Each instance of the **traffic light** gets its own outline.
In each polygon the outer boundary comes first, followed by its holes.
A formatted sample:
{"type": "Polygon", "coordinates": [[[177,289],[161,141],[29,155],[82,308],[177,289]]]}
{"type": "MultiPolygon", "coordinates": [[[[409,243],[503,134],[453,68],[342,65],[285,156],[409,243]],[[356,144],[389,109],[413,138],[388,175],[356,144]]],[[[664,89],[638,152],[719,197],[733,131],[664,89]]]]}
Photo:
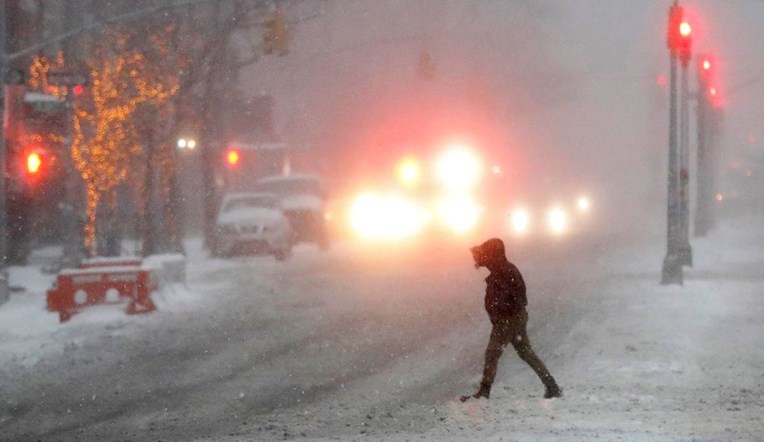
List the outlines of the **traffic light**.
{"type": "Polygon", "coordinates": [[[670,7],[669,21],[667,31],[667,47],[673,51],[677,51],[680,45],[679,38],[680,37],[679,33],[680,25],[682,22],[683,11],[682,7],[675,5],[670,7]]]}
{"type": "Polygon", "coordinates": [[[697,69],[700,95],[710,104],[714,107],[720,107],[722,104],[722,95],[721,90],[718,84],[717,75],[718,65],[716,57],[711,54],[701,54],[697,59],[697,69]]]}
{"type": "Polygon", "coordinates": [[[35,191],[40,189],[46,182],[50,183],[54,176],[58,173],[56,169],[56,157],[47,147],[34,144],[23,149],[18,154],[16,161],[16,168],[21,186],[30,191],[35,191]]]}
{"type": "Polygon", "coordinates": [[[226,154],[226,162],[227,166],[231,169],[236,167],[239,163],[240,157],[239,152],[235,149],[229,149],[226,154]]]}
{"type": "Polygon", "coordinates": [[[288,52],[288,36],[286,20],[282,11],[277,9],[263,21],[263,50],[265,54],[277,53],[279,55],[286,55],[288,52]]]}
{"type": "Polygon", "coordinates": [[[32,152],[27,154],[26,164],[27,166],[27,172],[32,175],[36,175],[40,170],[42,164],[42,160],[38,152],[32,152]]]}
{"type": "Polygon", "coordinates": [[[670,8],[670,16],[667,34],[667,46],[673,53],[679,57],[684,66],[687,66],[691,57],[692,33],[692,28],[689,22],[683,20],[683,8],[675,5],[670,8]]]}
{"type": "Polygon", "coordinates": [[[680,44],[678,54],[680,59],[684,66],[687,66],[690,60],[691,56],[692,32],[691,26],[686,20],[680,23],[678,30],[680,36],[679,41],[680,44]]]}

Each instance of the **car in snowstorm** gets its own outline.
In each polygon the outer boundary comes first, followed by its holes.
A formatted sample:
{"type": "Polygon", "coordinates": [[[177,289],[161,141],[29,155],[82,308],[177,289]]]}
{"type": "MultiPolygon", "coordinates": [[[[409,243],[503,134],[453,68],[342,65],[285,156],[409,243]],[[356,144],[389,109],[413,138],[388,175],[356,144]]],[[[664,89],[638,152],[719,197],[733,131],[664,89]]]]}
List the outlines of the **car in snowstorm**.
{"type": "Polygon", "coordinates": [[[278,197],[292,228],[292,243],[308,242],[317,243],[322,250],[326,250],[330,244],[330,240],[326,212],[326,194],[321,180],[318,176],[309,174],[290,174],[263,177],[256,182],[255,191],[272,194],[278,197]]]}
{"type": "Polygon", "coordinates": [[[564,197],[557,197],[517,198],[509,203],[505,212],[501,214],[500,221],[503,225],[500,229],[513,238],[538,237],[560,238],[588,231],[591,223],[592,202],[589,196],[581,194],[564,197]]]}
{"type": "Polygon", "coordinates": [[[291,256],[292,246],[292,228],[279,200],[275,195],[259,192],[238,192],[226,194],[222,201],[215,225],[213,245],[211,249],[213,256],[230,256],[246,254],[271,254],[278,260],[284,260],[291,256]]]}
{"type": "Polygon", "coordinates": [[[580,188],[581,184],[566,183],[560,176],[517,176],[507,163],[468,143],[447,143],[418,158],[413,155],[404,156],[390,169],[395,179],[379,180],[376,187],[366,186],[351,201],[348,215],[350,227],[359,238],[380,243],[400,243],[418,238],[430,241],[470,241],[489,235],[523,238],[528,237],[557,239],[580,233],[592,228],[592,196],[584,193],[574,194],[570,189],[580,188]]]}

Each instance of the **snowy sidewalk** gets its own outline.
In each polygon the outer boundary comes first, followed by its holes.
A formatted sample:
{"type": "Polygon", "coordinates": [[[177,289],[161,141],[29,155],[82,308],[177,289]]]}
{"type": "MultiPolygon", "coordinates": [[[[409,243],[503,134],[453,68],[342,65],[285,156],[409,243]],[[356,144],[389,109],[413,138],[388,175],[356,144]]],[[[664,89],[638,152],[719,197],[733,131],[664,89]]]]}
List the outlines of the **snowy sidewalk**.
{"type": "MultiPolygon", "coordinates": [[[[57,277],[42,270],[52,265],[61,253],[59,247],[49,247],[32,252],[27,266],[13,266],[9,268],[10,283],[15,289],[7,303],[0,305],[0,370],[11,367],[30,367],[45,357],[63,353],[72,345],[96,338],[100,335],[107,335],[128,325],[131,333],[140,331],[141,327],[134,323],[155,324],[162,322],[157,317],[170,313],[197,308],[201,300],[199,295],[182,284],[170,284],[152,296],[160,311],[151,315],[126,316],[127,301],[117,305],[88,306],[76,315],[76,320],[61,325],[57,312],[46,311],[46,294],[57,277]]],[[[199,241],[190,241],[197,255],[201,255],[199,241]]]]}

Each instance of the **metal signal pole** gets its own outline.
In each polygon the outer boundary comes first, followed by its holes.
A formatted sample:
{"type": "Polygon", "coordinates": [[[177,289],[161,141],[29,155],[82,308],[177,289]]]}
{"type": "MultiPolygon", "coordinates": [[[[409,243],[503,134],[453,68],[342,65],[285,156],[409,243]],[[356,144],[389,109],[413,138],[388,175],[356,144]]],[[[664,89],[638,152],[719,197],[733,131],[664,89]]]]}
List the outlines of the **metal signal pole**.
{"type": "MultiPolygon", "coordinates": [[[[7,219],[6,196],[5,138],[3,118],[0,118],[0,304],[4,303],[8,298],[9,294],[8,287],[8,277],[6,267],[7,243],[7,219]]],[[[6,73],[8,66],[6,40],[7,35],[5,2],[0,2],[0,102],[0,117],[2,117],[5,104],[5,93],[6,89],[5,85],[6,73]]]]}
{"type": "MultiPolygon", "coordinates": [[[[699,74],[699,83],[697,105],[697,191],[694,237],[704,237],[710,229],[714,198],[711,176],[711,152],[709,140],[709,129],[708,125],[710,109],[709,111],[708,87],[707,82],[703,75],[699,74]]],[[[703,64],[703,58],[698,61],[703,64]]]]}
{"type": "Polygon", "coordinates": [[[688,75],[688,60],[681,53],[681,82],[680,105],[680,142],[679,149],[680,169],[679,173],[680,183],[680,213],[681,219],[679,256],[683,266],[692,266],[692,249],[689,240],[690,223],[689,204],[689,159],[690,155],[689,150],[689,98],[688,75]]]}
{"type": "Polygon", "coordinates": [[[680,256],[680,231],[681,227],[680,216],[681,203],[680,198],[680,187],[678,179],[678,162],[677,95],[676,86],[678,50],[677,37],[677,28],[680,24],[682,17],[682,10],[676,2],[669,9],[668,47],[670,51],[670,104],[669,117],[668,184],[667,226],[667,251],[663,262],[661,284],[683,284],[683,271],[680,256]]]}

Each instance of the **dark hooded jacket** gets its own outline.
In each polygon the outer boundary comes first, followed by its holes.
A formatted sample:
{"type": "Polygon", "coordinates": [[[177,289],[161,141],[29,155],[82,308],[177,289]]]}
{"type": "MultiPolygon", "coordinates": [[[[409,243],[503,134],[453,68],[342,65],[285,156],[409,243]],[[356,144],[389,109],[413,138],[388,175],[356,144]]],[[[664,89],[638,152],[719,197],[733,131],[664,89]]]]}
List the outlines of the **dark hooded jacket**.
{"type": "Polygon", "coordinates": [[[506,259],[504,244],[500,239],[495,238],[489,240],[478,246],[471,249],[472,253],[482,255],[481,264],[486,266],[491,272],[485,280],[487,284],[486,288],[485,307],[493,325],[503,319],[509,318],[526,307],[527,303],[525,283],[520,272],[516,266],[506,259]]]}

